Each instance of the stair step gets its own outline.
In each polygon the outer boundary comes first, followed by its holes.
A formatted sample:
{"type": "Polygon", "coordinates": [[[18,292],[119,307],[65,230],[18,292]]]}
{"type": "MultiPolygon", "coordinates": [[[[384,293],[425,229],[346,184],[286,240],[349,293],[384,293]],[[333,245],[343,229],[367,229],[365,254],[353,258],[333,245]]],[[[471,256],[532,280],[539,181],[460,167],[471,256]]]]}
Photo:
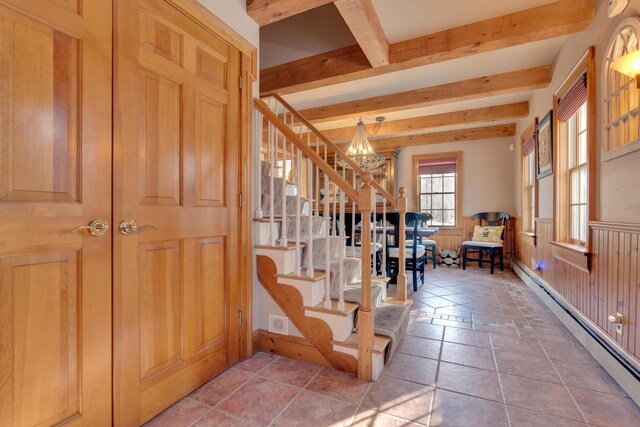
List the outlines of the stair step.
{"type": "MultiPolygon", "coordinates": [[[[288,242],[286,247],[277,244],[273,246],[269,245],[255,245],[254,248],[259,249],[269,249],[274,250],[291,251],[296,249],[296,243],[294,242],[288,242]]],[[[301,242],[300,241],[300,246],[303,247],[305,246],[305,243],[301,242]]]]}
{"type": "MultiPolygon", "coordinates": [[[[373,345],[372,352],[377,354],[381,354],[384,352],[390,341],[389,337],[374,335],[374,341],[373,345]]],[[[332,341],[333,344],[351,348],[356,349],[358,348],[358,333],[352,333],[345,341],[341,342],[336,341],[332,341]]]]}
{"type": "Polygon", "coordinates": [[[345,301],[345,306],[344,310],[339,310],[338,307],[339,302],[335,300],[331,300],[331,308],[329,309],[324,308],[324,302],[322,302],[313,307],[304,307],[305,310],[333,314],[337,314],[341,315],[345,317],[349,315],[357,309],[359,305],[345,301]]]}
{"type": "Polygon", "coordinates": [[[281,278],[288,279],[293,279],[301,281],[314,282],[324,279],[326,275],[324,271],[314,270],[314,276],[309,278],[306,274],[306,270],[302,272],[301,276],[290,274],[279,274],[275,277],[281,278]]]}
{"type": "MultiPolygon", "coordinates": [[[[268,223],[270,222],[270,218],[268,217],[265,217],[261,218],[253,218],[254,223],[255,222],[268,223]]],[[[274,219],[273,217],[274,222],[283,222],[285,218],[281,217],[275,217],[274,215],[274,219]]]]}

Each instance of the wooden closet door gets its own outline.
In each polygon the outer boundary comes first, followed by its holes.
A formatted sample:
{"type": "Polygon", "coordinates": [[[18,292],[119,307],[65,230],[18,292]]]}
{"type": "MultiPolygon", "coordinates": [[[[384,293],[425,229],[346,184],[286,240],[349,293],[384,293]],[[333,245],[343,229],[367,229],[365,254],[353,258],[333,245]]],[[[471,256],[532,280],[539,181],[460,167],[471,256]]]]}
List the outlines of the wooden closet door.
{"type": "Polygon", "coordinates": [[[73,230],[99,218],[111,226],[111,0],[1,0],[0,5],[0,426],[39,426],[59,424],[98,426],[111,424],[111,230],[100,237],[91,235],[88,229],[73,230]]]}
{"type": "Polygon", "coordinates": [[[115,153],[114,208],[115,221],[134,220],[139,229],[127,234],[114,234],[115,316],[115,424],[128,425],[141,424],[238,360],[238,298],[236,285],[238,270],[238,250],[239,98],[240,54],[216,37],[202,25],[196,23],[165,0],[116,0],[114,145],[115,153]],[[155,227],[141,230],[145,224],[155,227]]]}

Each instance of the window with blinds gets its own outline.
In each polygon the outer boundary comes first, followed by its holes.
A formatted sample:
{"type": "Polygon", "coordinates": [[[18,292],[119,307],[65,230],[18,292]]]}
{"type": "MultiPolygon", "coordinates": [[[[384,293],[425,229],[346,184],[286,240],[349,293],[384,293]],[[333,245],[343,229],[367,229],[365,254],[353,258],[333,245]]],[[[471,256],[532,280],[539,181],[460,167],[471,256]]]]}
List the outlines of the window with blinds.
{"type": "Polygon", "coordinates": [[[431,214],[432,218],[428,225],[439,226],[449,226],[454,227],[458,224],[459,206],[459,182],[458,175],[461,155],[453,152],[453,156],[445,155],[438,157],[429,156],[425,158],[414,157],[417,179],[417,197],[418,211],[431,214]]]}
{"type": "Polygon", "coordinates": [[[607,160],[640,148],[640,133],[639,103],[640,91],[636,88],[635,80],[610,68],[611,62],[624,55],[640,49],[640,21],[636,16],[624,20],[615,31],[609,43],[604,63],[603,78],[604,112],[604,124],[603,159],[607,160]]]}

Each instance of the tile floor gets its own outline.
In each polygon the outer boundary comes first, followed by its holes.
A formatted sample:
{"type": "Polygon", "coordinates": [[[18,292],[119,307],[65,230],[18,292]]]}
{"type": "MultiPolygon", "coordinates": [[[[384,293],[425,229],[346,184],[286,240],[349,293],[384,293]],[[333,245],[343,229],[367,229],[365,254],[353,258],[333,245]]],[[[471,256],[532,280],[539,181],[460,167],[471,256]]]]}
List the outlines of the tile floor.
{"type": "Polygon", "coordinates": [[[511,272],[489,274],[488,270],[439,268],[427,271],[427,282],[411,297],[414,301],[410,326],[397,352],[377,382],[365,383],[352,376],[312,364],[261,353],[229,369],[149,422],[148,426],[413,426],[427,425],[434,426],[640,426],[640,410],[532,292],[511,272]]]}

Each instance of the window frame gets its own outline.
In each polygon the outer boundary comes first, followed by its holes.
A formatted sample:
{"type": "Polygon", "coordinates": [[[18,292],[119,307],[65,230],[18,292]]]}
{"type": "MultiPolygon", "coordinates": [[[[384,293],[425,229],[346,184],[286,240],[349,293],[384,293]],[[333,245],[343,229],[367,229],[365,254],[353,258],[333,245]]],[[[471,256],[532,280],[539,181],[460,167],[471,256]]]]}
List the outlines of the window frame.
{"type": "Polygon", "coordinates": [[[462,151],[455,151],[457,152],[434,153],[414,155],[413,158],[413,182],[415,186],[415,190],[414,207],[416,211],[420,211],[420,174],[418,174],[418,166],[420,161],[427,160],[432,160],[448,158],[456,158],[455,189],[455,206],[454,225],[438,225],[436,226],[442,229],[457,229],[462,227],[462,181],[461,177],[462,171],[462,151]]]}
{"type": "MultiPolygon", "coordinates": [[[[536,220],[539,214],[538,209],[539,209],[538,194],[539,187],[537,182],[536,165],[536,149],[534,144],[534,150],[530,155],[526,156],[521,153],[522,178],[521,185],[522,221],[522,228],[521,232],[535,238],[536,232],[536,220]],[[532,178],[530,186],[529,184],[529,178],[532,178]],[[531,205],[531,199],[533,199],[533,208],[531,205]]],[[[538,117],[535,117],[531,124],[525,130],[520,136],[521,150],[529,135],[534,134],[538,123],[538,117]]]]}
{"type": "MultiPolygon", "coordinates": [[[[559,88],[554,94],[553,101],[554,141],[553,145],[554,215],[554,225],[553,240],[551,244],[562,250],[585,255],[583,268],[588,271],[590,264],[590,259],[592,239],[589,223],[595,220],[596,168],[597,161],[596,152],[597,146],[596,95],[595,48],[591,46],[559,88]],[[587,229],[584,242],[576,242],[571,240],[570,217],[569,212],[571,201],[570,167],[568,160],[568,140],[562,135],[566,131],[567,123],[559,120],[556,113],[559,100],[585,72],[587,76],[587,99],[586,128],[587,136],[586,165],[588,177],[587,182],[587,214],[586,223],[587,229]]],[[[559,258],[565,255],[553,253],[559,258]]]]}

